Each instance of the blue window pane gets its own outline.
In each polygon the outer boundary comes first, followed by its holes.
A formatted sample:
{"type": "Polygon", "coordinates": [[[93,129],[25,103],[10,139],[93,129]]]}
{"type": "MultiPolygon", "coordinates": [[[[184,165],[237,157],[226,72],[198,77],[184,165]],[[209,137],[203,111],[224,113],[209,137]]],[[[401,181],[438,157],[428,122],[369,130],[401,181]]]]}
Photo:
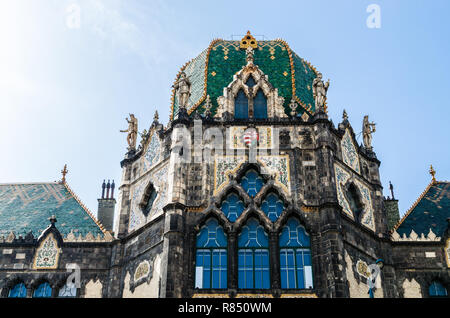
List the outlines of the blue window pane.
{"type": "Polygon", "coordinates": [[[267,112],[267,99],[262,90],[259,90],[254,100],[254,117],[258,119],[265,119],[268,117],[267,112]]]}
{"type": "Polygon", "coordinates": [[[150,194],[148,201],[143,211],[144,215],[147,216],[148,216],[151,211],[154,202],[157,196],[157,192],[153,189],[150,194]]]}
{"type": "Polygon", "coordinates": [[[444,297],[448,296],[448,294],[447,290],[443,285],[438,282],[434,282],[430,285],[429,289],[429,293],[430,297],[444,297]]]}
{"type": "Polygon", "coordinates": [[[285,247],[310,247],[310,239],[305,230],[295,218],[291,218],[283,228],[280,237],[280,246],[285,247]]]}
{"type": "Polygon", "coordinates": [[[270,193],[262,203],[261,207],[262,211],[266,214],[271,221],[274,222],[280,217],[284,209],[284,205],[283,203],[277,195],[273,193],[270,193]]]}
{"type": "Polygon", "coordinates": [[[21,283],[17,284],[9,291],[9,293],[8,297],[11,298],[25,298],[27,295],[27,290],[25,284],[21,283]]]}
{"type": "Polygon", "coordinates": [[[298,287],[298,289],[304,289],[305,287],[304,270],[303,268],[299,268],[297,271],[298,287]]]}
{"type": "Polygon", "coordinates": [[[246,83],[246,85],[249,87],[253,87],[257,84],[256,83],[253,77],[251,76],[250,75],[246,83]]]}
{"type": "Polygon", "coordinates": [[[47,283],[42,283],[44,284],[39,285],[34,292],[33,297],[36,298],[50,298],[52,295],[52,290],[51,286],[47,283]]]}
{"type": "Polygon", "coordinates": [[[235,100],[235,118],[240,119],[248,119],[249,115],[248,114],[248,99],[243,90],[240,90],[237,95],[236,99],[235,100]]]}
{"type": "Polygon", "coordinates": [[[264,185],[264,181],[260,175],[254,170],[249,170],[242,179],[241,184],[241,185],[248,195],[252,197],[256,196],[264,185]]]}
{"type": "Polygon", "coordinates": [[[244,289],[249,288],[253,288],[253,251],[248,249],[243,249],[238,251],[238,284],[239,288],[244,289]]]}
{"type": "Polygon", "coordinates": [[[232,194],[227,197],[227,198],[222,204],[222,211],[225,215],[231,222],[235,222],[237,220],[244,210],[244,203],[239,198],[236,194],[232,194]]]}

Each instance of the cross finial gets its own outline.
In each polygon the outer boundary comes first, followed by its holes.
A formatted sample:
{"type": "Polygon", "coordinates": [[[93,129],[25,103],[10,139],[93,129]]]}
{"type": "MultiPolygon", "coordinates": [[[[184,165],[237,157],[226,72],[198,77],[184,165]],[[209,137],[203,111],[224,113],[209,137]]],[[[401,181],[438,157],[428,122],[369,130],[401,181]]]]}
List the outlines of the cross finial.
{"type": "Polygon", "coordinates": [[[433,167],[431,164],[429,172],[432,177],[433,184],[434,182],[435,184],[436,180],[435,176],[436,172],[433,167]]]}
{"type": "Polygon", "coordinates": [[[159,115],[157,110],[156,109],[154,116],[154,121],[157,122],[158,122],[159,118],[159,115]]]}
{"type": "Polygon", "coordinates": [[[348,120],[348,116],[346,111],[344,108],[343,115],[343,120],[346,121],[348,120]]]}
{"type": "Polygon", "coordinates": [[[67,169],[67,164],[65,164],[63,170],[61,170],[62,176],[62,183],[65,183],[66,181],[66,176],[69,171],[67,169]]]}

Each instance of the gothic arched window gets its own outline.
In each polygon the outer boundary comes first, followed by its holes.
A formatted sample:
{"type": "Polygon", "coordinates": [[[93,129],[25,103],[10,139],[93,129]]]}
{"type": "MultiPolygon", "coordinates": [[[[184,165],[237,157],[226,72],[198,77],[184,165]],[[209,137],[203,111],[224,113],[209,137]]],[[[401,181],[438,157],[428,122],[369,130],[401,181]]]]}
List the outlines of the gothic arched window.
{"type": "Polygon", "coordinates": [[[27,294],[27,289],[24,283],[19,283],[14,286],[14,287],[10,289],[8,296],[10,298],[26,298],[27,294]]]}
{"type": "Polygon", "coordinates": [[[254,80],[253,76],[250,75],[245,84],[250,88],[254,87],[256,84],[255,80],[254,80]]]}
{"type": "Polygon", "coordinates": [[[244,204],[237,195],[233,193],[233,194],[228,195],[228,196],[225,201],[223,201],[221,209],[222,211],[225,215],[231,222],[235,222],[237,220],[244,210],[244,204]]]}
{"type": "Polygon", "coordinates": [[[312,274],[312,267],[310,245],[310,239],[303,226],[301,226],[297,219],[291,217],[281,231],[279,242],[280,250],[280,261],[281,287],[284,289],[307,289],[313,287],[312,274]]]}
{"type": "Polygon", "coordinates": [[[157,196],[157,192],[156,190],[152,184],[150,184],[145,191],[145,193],[142,200],[140,204],[142,211],[146,218],[150,213],[153,207],[153,205],[157,196]]]}
{"type": "Polygon", "coordinates": [[[34,298],[50,298],[52,295],[52,289],[49,283],[46,282],[41,284],[34,290],[33,297],[34,298]]]}
{"type": "Polygon", "coordinates": [[[361,201],[360,197],[359,192],[355,185],[353,184],[354,183],[350,184],[346,192],[346,196],[352,212],[356,221],[359,221],[361,213],[363,212],[364,206],[361,201]]]}
{"type": "Polygon", "coordinates": [[[238,93],[235,100],[235,114],[234,114],[236,119],[248,119],[249,117],[248,107],[249,103],[248,99],[243,90],[241,89],[238,93]]]}
{"type": "Polygon", "coordinates": [[[197,236],[196,249],[196,265],[195,288],[204,289],[227,289],[227,239],[222,227],[218,223],[216,219],[209,219],[206,223],[197,236]]]}
{"type": "Polygon", "coordinates": [[[440,283],[435,281],[435,282],[432,283],[429,288],[429,296],[432,297],[447,297],[448,295],[447,289],[440,283]]]}
{"type": "Polygon", "coordinates": [[[264,229],[255,218],[251,218],[243,228],[238,238],[238,287],[241,289],[270,289],[270,272],[269,259],[268,236],[264,229]]]}
{"type": "Polygon", "coordinates": [[[257,171],[253,170],[249,170],[244,176],[241,181],[241,184],[242,188],[246,191],[249,196],[253,197],[257,195],[263,186],[264,185],[264,181],[257,171]]]}
{"type": "Polygon", "coordinates": [[[267,110],[267,99],[265,95],[262,91],[263,90],[259,90],[254,99],[254,118],[259,119],[267,119],[268,115],[267,110]]]}
{"type": "Polygon", "coordinates": [[[284,205],[282,200],[279,197],[279,196],[274,193],[270,193],[261,204],[261,209],[268,217],[272,222],[276,222],[281,215],[284,209],[284,205]]]}

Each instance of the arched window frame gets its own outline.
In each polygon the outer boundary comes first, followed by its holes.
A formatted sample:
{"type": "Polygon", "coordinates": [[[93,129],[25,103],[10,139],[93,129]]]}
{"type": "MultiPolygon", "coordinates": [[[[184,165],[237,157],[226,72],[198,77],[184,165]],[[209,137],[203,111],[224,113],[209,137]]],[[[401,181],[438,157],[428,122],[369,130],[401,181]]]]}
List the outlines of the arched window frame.
{"type": "Polygon", "coordinates": [[[51,298],[52,296],[53,289],[48,282],[45,281],[41,283],[33,290],[33,298],[51,298]]]}
{"type": "Polygon", "coordinates": [[[263,187],[265,183],[264,179],[261,175],[256,169],[251,168],[246,171],[240,179],[240,185],[244,190],[250,197],[254,197],[260,192],[263,187]]]}
{"type": "Polygon", "coordinates": [[[433,281],[429,286],[428,291],[429,297],[436,298],[444,298],[448,297],[448,291],[446,287],[441,283],[438,281],[433,281]]]}
{"type": "Polygon", "coordinates": [[[196,240],[195,265],[195,288],[206,290],[209,289],[227,289],[228,285],[228,245],[227,236],[223,228],[215,218],[209,218],[197,234],[196,240]],[[199,246],[199,240],[205,232],[208,239],[203,246],[199,246]],[[215,242],[210,242],[211,236],[212,234],[216,234],[214,238],[215,242]],[[209,276],[208,280],[205,280],[205,271],[209,276]],[[215,233],[209,231],[214,227],[215,233]],[[218,273],[218,277],[214,276],[218,273]],[[207,267],[205,269],[205,262],[207,267]]]}
{"type": "Polygon", "coordinates": [[[23,282],[19,282],[9,289],[8,294],[8,298],[26,298],[27,296],[27,289],[26,285],[23,282]]]}
{"type": "Polygon", "coordinates": [[[279,248],[280,266],[281,288],[284,289],[309,289],[314,287],[313,278],[311,244],[311,240],[309,235],[305,228],[299,221],[298,218],[290,217],[280,231],[279,236],[279,248]],[[296,232],[295,237],[297,242],[289,243],[291,241],[293,232],[291,226],[295,225],[296,232]],[[286,234],[286,229],[289,236],[289,242],[285,245],[282,236],[286,234]],[[299,265],[299,256],[302,262],[299,265]],[[302,240],[301,235],[302,232],[304,236],[302,240]],[[292,260],[288,260],[290,256],[292,260]]]}
{"type": "Polygon", "coordinates": [[[237,266],[238,272],[238,289],[271,289],[270,257],[269,242],[268,234],[258,219],[253,217],[248,219],[238,236],[238,262],[237,266]],[[252,226],[256,223],[256,230],[250,232],[250,226],[252,226]],[[247,235],[248,239],[245,243],[243,240],[245,235],[247,235]],[[251,244],[250,240],[254,240],[256,244],[251,244]],[[260,239],[264,242],[259,242],[260,239]]]}
{"type": "Polygon", "coordinates": [[[261,203],[261,209],[266,215],[273,223],[277,221],[280,217],[285,209],[285,205],[283,201],[279,195],[276,192],[272,191],[266,195],[264,199],[261,203]],[[275,209],[275,211],[274,211],[270,209],[275,209]],[[275,214],[275,217],[273,217],[273,214],[275,214]]]}
{"type": "Polygon", "coordinates": [[[221,206],[221,210],[229,221],[233,223],[240,217],[245,209],[244,201],[242,199],[238,194],[234,192],[230,192],[225,198],[222,202],[221,206]],[[237,214],[236,215],[235,217],[230,215],[231,213],[230,209],[233,209],[233,214],[237,214]]]}
{"type": "Polygon", "coordinates": [[[351,182],[345,187],[345,191],[344,195],[346,199],[349,204],[349,207],[353,215],[356,222],[360,222],[362,216],[364,211],[364,205],[360,191],[356,184],[352,182],[351,182]],[[358,210],[356,210],[356,211],[352,209],[351,201],[353,201],[356,200],[355,204],[357,205],[358,210]],[[349,195],[350,193],[351,197],[349,195]]]}
{"type": "Polygon", "coordinates": [[[145,217],[148,217],[158,196],[158,193],[156,189],[152,183],[150,183],[146,188],[143,196],[141,201],[139,205],[145,217]]]}

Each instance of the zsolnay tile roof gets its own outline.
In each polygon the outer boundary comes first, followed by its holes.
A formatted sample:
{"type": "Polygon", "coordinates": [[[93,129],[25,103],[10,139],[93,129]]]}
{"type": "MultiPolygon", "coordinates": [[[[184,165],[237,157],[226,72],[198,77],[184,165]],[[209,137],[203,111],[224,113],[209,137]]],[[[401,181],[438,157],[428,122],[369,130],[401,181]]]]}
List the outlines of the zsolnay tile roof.
{"type": "Polygon", "coordinates": [[[77,236],[85,236],[90,232],[95,238],[99,235],[102,239],[106,233],[103,227],[77,197],[65,182],[53,183],[9,184],[0,184],[0,237],[7,237],[12,231],[16,238],[20,236],[24,237],[31,231],[36,239],[50,224],[48,219],[54,214],[57,219],[56,227],[64,238],[71,232],[77,236]]]}
{"type": "Polygon", "coordinates": [[[443,237],[448,226],[447,219],[450,218],[450,182],[433,181],[427,188],[398,224],[394,228],[401,237],[405,233],[407,237],[411,234],[412,230],[420,236],[422,234],[427,235],[431,229],[436,236],[443,237]]]}
{"type": "MultiPolygon", "coordinates": [[[[205,99],[209,94],[213,106],[211,111],[214,115],[218,106],[217,98],[223,95],[225,89],[233,80],[233,76],[241,70],[246,64],[246,51],[240,48],[240,41],[229,41],[218,39],[211,42],[210,46],[197,57],[184,65],[176,77],[176,81],[180,78],[181,72],[185,73],[192,85],[187,109],[189,114],[198,109],[198,113],[203,113],[205,99]]],[[[280,96],[284,97],[284,106],[288,115],[290,111],[289,104],[293,98],[299,103],[303,112],[314,114],[315,110],[315,104],[312,89],[314,80],[317,76],[318,72],[315,67],[292,51],[287,43],[280,39],[269,41],[257,41],[257,48],[254,53],[254,62],[268,77],[268,81],[277,89],[280,96]]],[[[179,104],[174,89],[172,95],[171,120],[178,112],[179,104]]]]}

